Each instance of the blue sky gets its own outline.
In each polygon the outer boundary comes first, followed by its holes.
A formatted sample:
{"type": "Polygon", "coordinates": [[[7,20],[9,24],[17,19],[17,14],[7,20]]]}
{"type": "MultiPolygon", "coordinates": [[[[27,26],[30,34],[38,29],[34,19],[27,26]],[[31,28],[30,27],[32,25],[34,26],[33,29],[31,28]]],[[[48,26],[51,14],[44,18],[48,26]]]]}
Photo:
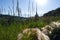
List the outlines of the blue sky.
{"type": "MultiPolygon", "coordinates": [[[[37,5],[37,11],[39,15],[40,16],[41,16],[45,13],[47,13],[47,12],[55,9],[59,7],[60,7],[60,0],[48,0],[47,4],[43,5],[45,6],[37,5]]],[[[22,16],[26,16],[27,18],[28,14],[28,6],[29,2],[28,4],[29,0],[19,0],[19,7],[21,8],[21,12],[22,16]]],[[[7,11],[3,13],[4,14],[9,14],[7,13],[8,11],[10,6],[11,10],[12,8],[12,4],[13,6],[12,1],[13,0],[0,0],[0,8],[3,8],[7,11]]],[[[36,5],[35,0],[30,0],[31,4],[30,2],[30,6],[31,10],[30,8],[31,12],[31,16],[34,16],[36,11],[36,9],[35,11],[36,5]],[[33,3],[33,13],[32,10],[32,1],[33,3]]],[[[17,15],[16,10],[16,0],[14,0],[15,11],[15,15],[17,15]]],[[[10,13],[10,15],[11,15],[11,14],[10,13]]],[[[13,15],[13,14],[12,13],[12,15],[13,15]]]]}

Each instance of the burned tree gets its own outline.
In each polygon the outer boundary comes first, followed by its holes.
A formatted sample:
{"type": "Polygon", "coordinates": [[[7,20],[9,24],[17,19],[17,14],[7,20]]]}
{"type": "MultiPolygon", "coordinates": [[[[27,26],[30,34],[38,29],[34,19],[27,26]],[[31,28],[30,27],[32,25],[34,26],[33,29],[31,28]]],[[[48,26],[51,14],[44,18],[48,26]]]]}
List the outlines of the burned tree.
{"type": "Polygon", "coordinates": [[[36,7],[36,11],[35,20],[36,22],[39,18],[37,11],[37,4],[36,7]]]}
{"type": "Polygon", "coordinates": [[[29,0],[28,9],[28,15],[29,17],[29,12],[30,4],[30,0],[29,0]]]}
{"type": "Polygon", "coordinates": [[[13,16],[15,16],[14,9],[14,0],[12,0],[13,8],[12,6],[13,12],[13,16]]]}
{"type": "Polygon", "coordinates": [[[1,5],[0,10],[0,14],[3,14],[3,7],[1,5]]]}
{"type": "Polygon", "coordinates": [[[2,14],[2,10],[0,6],[0,14],[2,14]]]}
{"type": "Polygon", "coordinates": [[[10,6],[9,9],[9,10],[11,14],[9,15],[12,15],[12,10],[10,6]]]}
{"type": "Polygon", "coordinates": [[[16,9],[19,17],[20,15],[21,17],[21,9],[19,8],[19,4],[18,0],[17,1],[17,5],[16,9]]]}

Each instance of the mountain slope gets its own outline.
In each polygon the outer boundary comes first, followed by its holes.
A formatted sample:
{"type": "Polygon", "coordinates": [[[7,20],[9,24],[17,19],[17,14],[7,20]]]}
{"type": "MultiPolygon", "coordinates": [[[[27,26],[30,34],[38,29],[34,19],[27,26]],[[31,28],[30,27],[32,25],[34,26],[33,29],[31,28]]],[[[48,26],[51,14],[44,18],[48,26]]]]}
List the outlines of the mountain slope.
{"type": "Polygon", "coordinates": [[[57,9],[50,11],[49,12],[44,14],[43,16],[47,16],[45,17],[50,16],[60,16],[60,8],[57,8],[57,9]]]}

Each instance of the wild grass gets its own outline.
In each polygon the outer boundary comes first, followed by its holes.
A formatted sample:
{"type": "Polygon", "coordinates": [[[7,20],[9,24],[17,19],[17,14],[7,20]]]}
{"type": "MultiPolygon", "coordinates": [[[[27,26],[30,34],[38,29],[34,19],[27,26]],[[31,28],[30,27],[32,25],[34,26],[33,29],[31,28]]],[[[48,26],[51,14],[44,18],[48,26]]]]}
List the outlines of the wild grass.
{"type": "Polygon", "coordinates": [[[0,40],[17,40],[17,38],[18,34],[22,32],[22,30],[24,30],[26,28],[39,28],[43,27],[47,24],[50,24],[47,22],[55,21],[55,19],[58,20],[55,18],[56,19],[52,18],[46,18],[40,19],[36,21],[33,20],[35,19],[31,20],[26,20],[20,21],[19,19],[15,19],[15,21],[12,19],[10,19],[7,23],[7,19],[6,18],[2,18],[0,21],[0,40]],[[54,20],[53,21],[53,19],[54,19],[54,20]],[[9,25],[9,23],[10,23],[10,24],[9,25]]]}

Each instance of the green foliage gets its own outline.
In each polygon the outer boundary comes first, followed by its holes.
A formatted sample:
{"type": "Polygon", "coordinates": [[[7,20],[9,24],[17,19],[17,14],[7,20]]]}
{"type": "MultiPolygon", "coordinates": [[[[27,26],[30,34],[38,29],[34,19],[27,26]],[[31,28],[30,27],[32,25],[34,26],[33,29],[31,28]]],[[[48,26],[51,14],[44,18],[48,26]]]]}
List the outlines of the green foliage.
{"type": "MultiPolygon", "coordinates": [[[[53,19],[53,21],[59,20],[58,17],[49,17],[52,19],[47,18],[49,19],[44,18],[46,19],[43,18],[43,19],[40,18],[39,20],[35,21],[33,20],[35,19],[27,20],[29,19],[25,20],[24,19],[22,20],[15,18],[14,19],[10,18],[11,19],[5,18],[0,18],[1,19],[0,22],[0,39],[3,40],[17,40],[17,35],[21,32],[22,32],[23,29],[28,28],[41,28],[48,24],[48,21],[50,23],[53,19]],[[56,19],[57,20],[55,20],[55,19],[56,19]]],[[[30,40],[30,39],[33,40],[35,40],[33,38],[35,37],[30,38],[32,37],[27,38],[30,40]]],[[[26,40],[26,39],[22,39],[25,40],[26,40]]],[[[32,34],[31,36],[33,36],[32,34]]]]}
{"type": "MultiPolygon", "coordinates": [[[[22,32],[23,29],[28,28],[37,28],[35,27],[39,28],[43,27],[47,24],[44,22],[40,19],[35,22],[34,19],[28,20],[26,20],[22,19],[24,20],[17,18],[9,18],[3,17],[1,18],[0,19],[0,40],[17,40],[17,35],[21,32],[22,32]]],[[[32,40],[34,39],[29,37],[29,40],[31,39],[32,40]]],[[[33,36],[32,34],[31,36],[33,36]]]]}

